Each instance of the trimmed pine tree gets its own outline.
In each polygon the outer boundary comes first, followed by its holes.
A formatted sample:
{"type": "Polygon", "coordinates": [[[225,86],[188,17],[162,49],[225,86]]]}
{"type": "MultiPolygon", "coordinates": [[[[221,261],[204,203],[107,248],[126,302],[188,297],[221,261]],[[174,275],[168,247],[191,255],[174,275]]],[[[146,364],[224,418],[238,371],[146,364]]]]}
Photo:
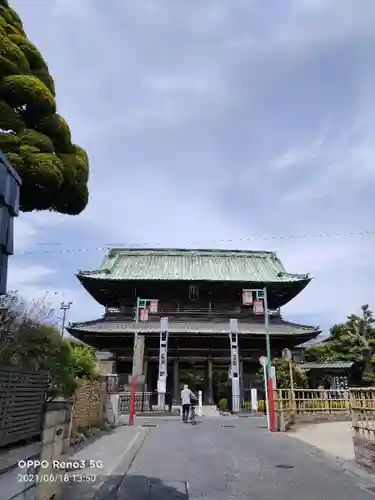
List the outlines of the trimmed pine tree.
{"type": "Polygon", "coordinates": [[[75,216],[84,210],[88,202],[88,190],[89,162],[86,152],[80,147],[72,142],[70,130],[68,124],[56,111],[54,82],[47,65],[39,51],[27,38],[20,17],[9,5],[7,0],[0,0],[0,148],[22,179],[21,198],[20,203],[22,211],[50,210],[75,216]]]}

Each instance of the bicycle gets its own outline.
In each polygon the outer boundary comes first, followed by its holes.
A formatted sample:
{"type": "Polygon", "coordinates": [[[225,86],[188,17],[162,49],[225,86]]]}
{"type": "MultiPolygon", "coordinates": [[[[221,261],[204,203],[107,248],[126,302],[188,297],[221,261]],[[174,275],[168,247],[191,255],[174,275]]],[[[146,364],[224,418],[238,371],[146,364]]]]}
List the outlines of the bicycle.
{"type": "Polygon", "coordinates": [[[190,417],[190,422],[193,426],[194,425],[196,424],[195,413],[195,405],[192,404],[191,406],[190,417]]]}

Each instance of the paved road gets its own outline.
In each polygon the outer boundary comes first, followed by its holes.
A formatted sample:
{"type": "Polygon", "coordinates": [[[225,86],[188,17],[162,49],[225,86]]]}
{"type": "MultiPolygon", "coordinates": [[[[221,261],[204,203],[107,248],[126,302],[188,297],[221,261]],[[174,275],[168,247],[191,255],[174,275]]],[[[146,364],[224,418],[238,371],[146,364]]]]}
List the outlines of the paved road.
{"type": "Polygon", "coordinates": [[[262,418],[223,418],[206,419],[195,427],[173,420],[151,419],[147,422],[159,425],[152,429],[132,464],[117,494],[116,500],[304,500],[374,500],[374,495],[363,489],[363,485],[374,486],[370,481],[348,472],[306,444],[282,434],[269,434],[262,418]],[[228,424],[235,427],[221,427],[228,424]]]}
{"type": "Polygon", "coordinates": [[[350,460],[354,461],[354,449],[352,439],[353,433],[352,422],[344,421],[346,422],[330,422],[301,425],[287,434],[292,438],[297,438],[306,443],[316,447],[344,460],[350,460]]]}
{"type": "MultiPolygon", "coordinates": [[[[186,425],[178,420],[161,418],[137,419],[136,426],[119,428],[111,434],[100,437],[74,456],[75,459],[99,460],[104,463],[104,468],[96,471],[97,479],[95,484],[71,484],[65,486],[61,500],[80,500],[266,500],[374,500],[375,496],[362,487],[375,486],[366,475],[359,476],[351,473],[307,444],[281,433],[269,434],[263,418],[245,418],[217,417],[206,418],[196,426],[186,425]],[[150,424],[158,427],[141,427],[150,424]]],[[[89,476],[95,471],[88,469],[84,472],[89,476]]]]}

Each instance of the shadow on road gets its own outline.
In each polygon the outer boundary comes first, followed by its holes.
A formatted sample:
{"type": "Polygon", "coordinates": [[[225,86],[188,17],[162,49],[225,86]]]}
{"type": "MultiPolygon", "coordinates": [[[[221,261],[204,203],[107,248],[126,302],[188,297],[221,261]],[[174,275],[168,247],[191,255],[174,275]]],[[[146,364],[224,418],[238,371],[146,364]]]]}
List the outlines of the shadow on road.
{"type": "Polygon", "coordinates": [[[175,481],[168,482],[164,482],[157,478],[152,478],[140,475],[112,475],[104,477],[98,477],[95,484],[74,483],[64,484],[63,488],[58,498],[62,500],[188,500],[187,485],[184,481],[179,482],[175,481]]]}
{"type": "Polygon", "coordinates": [[[117,493],[116,500],[187,500],[188,498],[186,482],[178,482],[176,481],[164,482],[156,478],[152,478],[140,475],[130,475],[125,477],[120,486],[117,493]]]}

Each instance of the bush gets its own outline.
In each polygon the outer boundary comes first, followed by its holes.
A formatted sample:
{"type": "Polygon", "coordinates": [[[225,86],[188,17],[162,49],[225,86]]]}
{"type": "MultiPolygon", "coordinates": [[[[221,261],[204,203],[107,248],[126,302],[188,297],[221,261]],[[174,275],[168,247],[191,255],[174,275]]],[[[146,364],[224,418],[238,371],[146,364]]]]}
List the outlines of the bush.
{"type": "Polygon", "coordinates": [[[345,409],[349,408],[349,403],[341,400],[337,401],[327,400],[322,400],[300,401],[296,400],[296,406],[297,410],[314,410],[345,409]]]}
{"type": "Polygon", "coordinates": [[[71,397],[77,387],[79,379],[93,379],[96,375],[96,369],[95,356],[92,349],[82,344],[74,344],[70,341],[63,338],[59,329],[51,323],[51,315],[53,311],[41,301],[35,301],[31,307],[21,298],[15,294],[9,294],[2,298],[0,306],[0,363],[34,371],[45,372],[49,375],[50,385],[49,397],[63,396],[71,397]]]}
{"type": "Polygon", "coordinates": [[[225,398],[221,398],[219,402],[219,410],[222,411],[227,411],[228,409],[228,400],[225,398]]]}
{"type": "Polygon", "coordinates": [[[258,411],[260,412],[264,412],[265,410],[265,401],[263,400],[259,400],[258,403],[258,411]]]}

